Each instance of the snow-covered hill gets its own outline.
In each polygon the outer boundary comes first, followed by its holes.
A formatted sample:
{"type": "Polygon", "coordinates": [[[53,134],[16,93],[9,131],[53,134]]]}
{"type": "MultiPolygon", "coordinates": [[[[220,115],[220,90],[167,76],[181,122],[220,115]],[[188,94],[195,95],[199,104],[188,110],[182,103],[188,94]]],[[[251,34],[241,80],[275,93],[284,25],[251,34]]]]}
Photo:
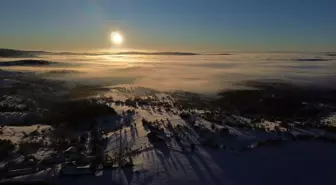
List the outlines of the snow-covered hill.
{"type": "MultiPolygon", "coordinates": [[[[316,136],[330,136],[325,131],[316,129],[305,129],[293,128],[288,130],[282,127],[277,122],[263,121],[257,124],[256,128],[241,128],[224,124],[219,125],[205,120],[200,116],[202,110],[194,111],[194,115],[187,119],[182,119],[179,114],[183,111],[173,106],[168,110],[165,106],[174,104],[176,100],[170,94],[153,92],[134,95],[135,91],[128,91],[124,94],[119,90],[113,90],[108,94],[113,97],[113,101],[104,102],[115,109],[121,117],[116,121],[114,116],[100,118],[96,126],[104,132],[103,137],[108,138],[103,152],[111,156],[117,156],[121,153],[137,151],[132,157],[134,167],[129,167],[106,169],[97,176],[86,176],[72,177],[62,176],[59,172],[60,166],[55,166],[30,175],[16,177],[11,181],[31,181],[44,180],[51,183],[60,184],[135,184],[146,184],[150,185],[167,184],[213,184],[217,185],[222,184],[242,185],[249,184],[270,184],[274,185],[297,184],[313,185],[317,184],[332,185],[336,183],[333,172],[336,165],[336,148],[334,143],[321,140],[316,136]],[[147,136],[151,129],[143,123],[143,119],[163,129],[162,133],[165,137],[165,143],[156,143],[150,141],[147,136]],[[150,99],[150,103],[126,105],[126,99],[134,99],[135,96],[150,99]],[[313,140],[299,140],[301,135],[315,136],[313,140]],[[113,131],[110,124],[119,124],[123,129],[113,131]],[[221,128],[225,131],[223,136],[217,133],[221,128]],[[196,150],[192,151],[192,144],[196,144],[196,150]],[[165,102],[168,104],[160,104],[156,102],[165,102]],[[296,141],[293,136],[297,137],[296,141]]],[[[240,119],[248,122],[245,117],[233,116],[234,120],[240,119]]]]}

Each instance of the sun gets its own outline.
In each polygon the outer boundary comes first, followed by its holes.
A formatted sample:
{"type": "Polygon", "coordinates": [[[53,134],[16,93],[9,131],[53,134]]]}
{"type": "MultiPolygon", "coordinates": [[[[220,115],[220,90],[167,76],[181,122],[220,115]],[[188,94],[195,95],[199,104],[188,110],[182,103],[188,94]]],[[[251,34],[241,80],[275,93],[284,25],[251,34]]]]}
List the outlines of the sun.
{"type": "Polygon", "coordinates": [[[124,40],[122,35],[118,32],[111,32],[110,37],[112,43],[117,45],[121,45],[122,44],[124,40]]]}

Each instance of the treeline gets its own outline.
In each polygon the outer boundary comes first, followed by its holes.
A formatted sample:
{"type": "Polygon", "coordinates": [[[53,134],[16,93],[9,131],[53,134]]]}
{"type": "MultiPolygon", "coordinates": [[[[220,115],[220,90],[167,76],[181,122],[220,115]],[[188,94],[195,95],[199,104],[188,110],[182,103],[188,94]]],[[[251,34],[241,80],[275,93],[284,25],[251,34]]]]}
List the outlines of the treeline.
{"type": "Polygon", "coordinates": [[[101,103],[96,100],[92,99],[89,100],[85,99],[79,100],[73,100],[57,104],[53,107],[45,117],[41,121],[46,124],[55,125],[53,126],[65,125],[69,127],[75,128],[79,128],[84,127],[84,123],[95,124],[95,120],[100,116],[111,115],[117,115],[117,112],[112,108],[105,104],[101,103]]]}

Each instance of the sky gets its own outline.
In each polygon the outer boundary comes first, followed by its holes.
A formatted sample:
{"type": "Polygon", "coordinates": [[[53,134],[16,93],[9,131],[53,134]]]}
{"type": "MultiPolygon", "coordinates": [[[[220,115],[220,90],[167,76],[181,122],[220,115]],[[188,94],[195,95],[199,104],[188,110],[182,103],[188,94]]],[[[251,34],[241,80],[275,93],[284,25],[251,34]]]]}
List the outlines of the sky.
{"type": "Polygon", "coordinates": [[[18,49],[60,51],[87,51],[103,49],[112,50],[142,50],[175,51],[197,51],[214,52],[237,51],[336,51],[336,0],[198,0],[56,0],[31,0],[27,1],[17,0],[1,0],[0,9],[0,48],[11,48],[18,49]],[[123,34],[125,41],[122,46],[114,46],[109,39],[110,32],[116,30],[123,34]]]}

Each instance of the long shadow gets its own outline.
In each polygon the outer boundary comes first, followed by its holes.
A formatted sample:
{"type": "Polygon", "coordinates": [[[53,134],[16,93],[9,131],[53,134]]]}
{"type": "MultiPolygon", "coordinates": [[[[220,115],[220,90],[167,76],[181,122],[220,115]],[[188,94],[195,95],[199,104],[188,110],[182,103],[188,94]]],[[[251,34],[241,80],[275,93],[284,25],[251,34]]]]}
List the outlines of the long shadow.
{"type": "Polygon", "coordinates": [[[155,149],[159,151],[163,154],[164,158],[169,158],[170,154],[170,151],[167,145],[165,144],[167,143],[154,143],[153,145],[155,149]]]}
{"type": "MultiPolygon", "coordinates": [[[[185,155],[190,164],[194,171],[197,175],[201,181],[203,183],[201,184],[206,184],[206,179],[202,172],[197,164],[197,163],[187,152],[185,155]]],[[[180,142],[176,142],[182,150],[184,148],[183,144],[180,142]]]]}
{"type": "Polygon", "coordinates": [[[200,180],[201,180],[202,184],[207,184],[207,181],[203,173],[200,169],[200,168],[197,163],[191,156],[187,154],[186,157],[188,160],[195,173],[196,173],[200,180]]]}
{"type": "Polygon", "coordinates": [[[179,157],[175,157],[175,156],[176,155],[172,155],[170,156],[174,156],[174,160],[172,157],[172,161],[174,161],[175,158],[175,160],[180,167],[181,167],[183,172],[185,173],[183,174],[187,174],[186,170],[184,166],[179,159],[179,157]]]}
{"type": "Polygon", "coordinates": [[[133,179],[133,175],[134,177],[133,172],[133,168],[131,167],[126,167],[122,169],[127,181],[128,181],[128,184],[132,184],[131,183],[133,179]]]}
{"type": "Polygon", "coordinates": [[[172,169],[172,165],[169,159],[170,158],[166,158],[166,162],[170,169],[171,167],[172,169]]]}
{"type": "Polygon", "coordinates": [[[165,161],[164,157],[159,153],[157,153],[157,155],[159,159],[159,160],[161,163],[163,167],[165,172],[169,178],[171,178],[171,174],[170,174],[166,164],[165,161]]]}
{"type": "MultiPolygon", "coordinates": [[[[227,178],[234,177],[236,177],[236,175],[235,171],[237,170],[236,167],[237,167],[243,164],[240,164],[237,166],[237,161],[233,158],[230,157],[230,160],[223,160],[223,159],[228,157],[224,157],[228,155],[230,156],[234,154],[222,153],[222,152],[215,149],[205,147],[203,149],[207,156],[208,155],[211,160],[216,162],[216,166],[222,171],[223,175],[226,174],[225,181],[229,181],[231,180],[227,178]]],[[[210,170],[208,170],[208,166],[206,161],[202,161],[201,156],[195,156],[200,158],[200,162],[202,162],[207,170],[210,172],[210,170]]],[[[238,184],[245,184],[240,182],[243,182],[239,180],[243,180],[241,179],[240,179],[238,178],[236,182],[238,184]]],[[[247,166],[248,166],[248,164],[244,164],[247,166]]],[[[199,154],[194,154],[197,155],[201,155],[199,154]]],[[[220,179],[224,180],[223,178],[220,179]]],[[[258,166],[255,167],[258,168],[258,166]]]]}
{"type": "Polygon", "coordinates": [[[131,125],[130,128],[132,140],[135,141],[135,131],[133,131],[137,128],[131,125]]]}
{"type": "MultiPolygon", "coordinates": [[[[150,153],[151,160],[155,160],[155,158],[153,154],[153,151],[148,152],[150,153]]],[[[148,157],[148,159],[149,159],[149,158],[148,157]]]]}
{"type": "Polygon", "coordinates": [[[176,164],[172,158],[171,156],[173,155],[170,155],[170,158],[169,158],[171,162],[171,163],[176,171],[178,171],[177,165],[176,164]]]}
{"type": "Polygon", "coordinates": [[[170,152],[170,151],[167,145],[164,141],[154,141],[153,139],[149,138],[148,139],[149,141],[153,146],[158,157],[163,167],[165,172],[168,176],[170,178],[171,176],[168,169],[167,170],[167,166],[165,162],[165,159],[169,158],[170,152]],[[158,153],[159,152],[161,153],[158,153]]]}
{"type": "Polygon", "coordinates": [[[129,146],[130,142],[128,142],[128,134],[126,130],[125,131],[123,134],[124,138],[123,136],[123,146],[125,146],[129,147],[128,144],[129,146]]]}
{"type": "Polygon", "coordinates": [[[146,158],[149,159],[150,158],[150,154],[148,154],[152,151],[147,151],[146,154],[146,158]]]}
{"type": "Polygon", "coordinates": [[[165,158],[169,158],[170,152],[170,150],[167,145],[166,142],[160,139],[159,140],[155,137],[149,136],[148,134],[148,140],[151,145],[157,150],[161,152],[165,158]]]}
{"type": "Polygon", "coordinates": [[[202,156],[199,156],[201,155],[197,153],[193,153],[196,154],[193,156],[196,156],[204,167],[209,174],[212,180],[213,179],[216,183],[216,184],[220,185],[221,184],[221,180],[219,179],[218,178],[212,171],[211,169],[205,161],[202,156]]]}

